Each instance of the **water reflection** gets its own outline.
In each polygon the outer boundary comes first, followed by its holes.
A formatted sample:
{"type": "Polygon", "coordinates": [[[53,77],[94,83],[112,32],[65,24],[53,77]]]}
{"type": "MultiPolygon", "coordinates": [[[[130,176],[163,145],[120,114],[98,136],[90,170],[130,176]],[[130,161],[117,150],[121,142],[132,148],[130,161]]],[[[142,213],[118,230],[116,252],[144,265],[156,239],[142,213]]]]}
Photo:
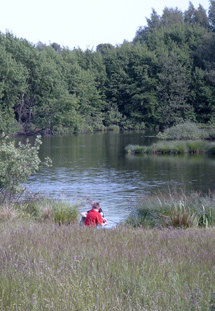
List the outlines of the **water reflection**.
{"type": "Polygon", "coordinates": [[[40,158],[50,156],[53,161],[53,166],[42,170],[29,178],[28,187],[35,192],[40,192],[52,197],[58,198],[60,197],[71,201],[85,196],[86,200],[82,207],[83,210],[90,207],[89,202],[92,200],[99,200],[105,212],[105,216],[115,222],[118,222],[126,218],[138,195],[148,194],[155,189],[166,187],[169,183],[173,182],[178,184],[189,190],[193,189],[208,192],[209,189],[213,190],[215,183],[215,176],[214,172],[215,162],[214,158],[209,158],[203,155],[191,156],[148,156],[150,155],[139,156],[129,155],[125,154],[124,148],[129,144],[149,145],[156,141],[150,133],[140,132],[126,132],[122,133],[109,132],[102,133],[56,137],[43,137],[43,144],[40,151],[40,158]]]}

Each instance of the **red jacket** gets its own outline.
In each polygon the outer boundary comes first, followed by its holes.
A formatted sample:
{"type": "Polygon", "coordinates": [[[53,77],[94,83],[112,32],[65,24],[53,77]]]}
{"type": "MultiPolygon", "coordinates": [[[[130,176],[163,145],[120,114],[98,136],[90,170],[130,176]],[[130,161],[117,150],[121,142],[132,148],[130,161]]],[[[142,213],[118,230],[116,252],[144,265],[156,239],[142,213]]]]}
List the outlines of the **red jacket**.
{"type": "Polygon", "coordinates": [[[102,224],[103,222],[101,214],[96,210],[95,209],[91,209],[88,213],[86,218],[85,223],[86,226],[95,227],[99,224],[102,224]]]}

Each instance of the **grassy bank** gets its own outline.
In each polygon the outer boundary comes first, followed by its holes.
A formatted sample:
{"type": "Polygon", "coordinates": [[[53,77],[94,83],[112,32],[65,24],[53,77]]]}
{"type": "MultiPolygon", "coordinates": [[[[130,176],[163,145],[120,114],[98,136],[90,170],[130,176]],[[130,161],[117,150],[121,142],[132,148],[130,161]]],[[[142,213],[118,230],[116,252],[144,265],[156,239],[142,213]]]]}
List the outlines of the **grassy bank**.
{"type": "Polygon", "coordinates": [[[122,227],[111,230],[95,230],[91,228],[81,227],[75,225],[69,226],[39,223],[16,220],[0,223],[1,238],[0,243],[0,307],[1,311],[34,310],[40,311],[59,310],[63,311],[74,310],[127,310],[210,310],[212,302],[213,282],[213,267],[215,260],[214,246],[215,242],[215,228],[178,230],[174,229],[153,230],[145,229],[133,229],[122,227]]]}
{"type": "Polygon", "coordinates": [[[76,202],[70,203],[66,201],[54,199],[50,199],[34,196],[33,194],[29,197],[25,197],[17,202],[15,201],[9,204],[4,203],[0,205],[0,221],[4,221],[16,219],[34,220],[38,222],[49,222],[58,223],[59,225],[63,224],[67,224],[77,223],[79,218],[78,206],[80,205],[80,202],[76,202]]]}
{"type": "Polygon", "coordinates": [[[126,221],[127,224],[133,227],[156,227],[160,228],[169,227],[183,228],[196,227],[203,227],[207,228],[215,225],[215,193],[204,194],[197,192],[186,193],[185,191],[172,188],[170,189],[159,191],[148,196],[139,197],[135,206],[135,207],[126,221]]]}

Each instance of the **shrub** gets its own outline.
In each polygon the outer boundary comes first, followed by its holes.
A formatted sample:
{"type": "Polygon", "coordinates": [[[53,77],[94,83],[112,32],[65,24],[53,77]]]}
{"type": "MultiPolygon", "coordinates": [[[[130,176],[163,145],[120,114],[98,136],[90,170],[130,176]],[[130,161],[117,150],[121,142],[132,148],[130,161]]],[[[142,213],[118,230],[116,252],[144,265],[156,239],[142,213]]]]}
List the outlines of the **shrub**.
{"type": "Polygon", "coordinates": [[[201,139],[208,138],[208,134],[202,129],[199,129],[197,125],[194,123],[190,122],[186,121],[188,122],[184,122],[172,127],[165,130],[164,131],[163,133],[159,132],[157,136],[160,139],[175,139],[179,140],[184,139],[184,140],[191,139],[201,139]]]}
{"type": "Polygon", "coordinates": [[[111,125],[107,127],[107,130],[112,131],[120,132],[118,131],[120,131],[120,127],[117,125],[111,125]]]}
{"type": "MultiPolygon", "coordinates": [[[[27,140],[26,144],[19,143],[18,147],[16,149],[14,142],[8,142],[6,138],[2,143],[0,147],[0,202],[1,204],[7,201],[9,205],[13,199],[15,194],[23,190],[20,186],[20,184],[25,182],[30,175],[38,170],[41,163],[38,155],[41,142],[42,143],[40,138],[38,135],[33,146],[27,140]]],[[[49,165],[50,159],[46,157],[46,164],[49,165]]]]}
{"type": "Polygon", "coordinates": [[[205,148],[205,152],[206,154],[211,155],[215,154],[215,143],[212,143],[208,144],[205,148]]]}
{"type": "Polygon", "coordinates": [[[215,129],[211,129],[210,131],[209,129],[209,135],[210,139],[213,139],[214,141],[215,137],[215,129]]]}
{"type": "Polygon", "coordinates": [[[146,128],[146,126],[144,122],[140,122],[142,123],[136,123],[134,127],[135,130],[145,130],[146,128]]]}

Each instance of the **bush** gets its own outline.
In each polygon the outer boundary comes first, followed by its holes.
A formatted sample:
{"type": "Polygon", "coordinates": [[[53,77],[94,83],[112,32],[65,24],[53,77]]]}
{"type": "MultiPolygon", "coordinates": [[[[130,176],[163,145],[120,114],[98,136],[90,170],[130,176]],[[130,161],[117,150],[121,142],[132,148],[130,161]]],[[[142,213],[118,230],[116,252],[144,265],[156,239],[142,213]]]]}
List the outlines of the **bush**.
{"type": "Polygon", "coordinates": [[[110,131],[114,131],[119,132],[120,130],[119,126],[117,125],[111,125],[107,127],[107,130],[110,131]]]}
{"type": "Polygon", "coordinates": [[[209,138],[213,140],[215,139],[215,129],[211,129],[210,131],[209,129],[209,138]]]}
{"type": "Polygon", "coordinates": [[[165,130],[164,131],[163,133],[159,132],[157,136],[160,139],[175,139],[180,140],[185,139],[183,140],[192,139],[201,139],[208,138],[209,136],[203,129],[199,129],[197,125],[195,123],[189,122],[184,122],[172,127],[165,130]]]}
{"type": "Polygon", "coordinates": [[[205,149],[205,153],[209,155],[211,155],[215,154],[215,143],[211,143],[207,145],[205,149]]]}
{"type": "MultiPolygon", "coordinates": [[[[38,170],[41,163],[38,154],[41,142],[40,138],[38,135],[33,146],[27,140],[26,144],[19,143],[18,147],[16,149],[14,142],[8,142],[6,138],[2,143],[0,147],[0,203],[2,204],[6,201],[9,205],[14,198],[16,193],[24,190],[20,186],[20,184],[25,182],[30,175],[38,170]]],[[[47,158],[45,164],[49,165],[51,159],[47,158]]]]}

